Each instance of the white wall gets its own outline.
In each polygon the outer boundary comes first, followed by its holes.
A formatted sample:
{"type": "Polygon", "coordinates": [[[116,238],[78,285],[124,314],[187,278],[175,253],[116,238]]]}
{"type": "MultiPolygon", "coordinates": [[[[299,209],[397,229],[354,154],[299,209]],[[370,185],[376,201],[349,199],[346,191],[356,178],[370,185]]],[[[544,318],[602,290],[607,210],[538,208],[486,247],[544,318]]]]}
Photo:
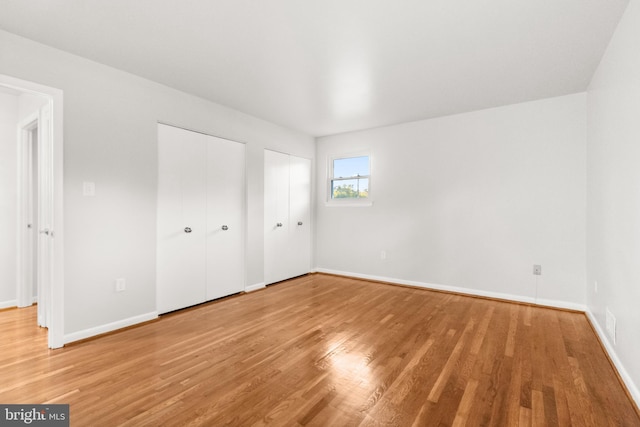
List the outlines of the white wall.
{"type": "Polygon", "coordinates": [[[0,309],[16,305],[16,255],[17,189],[17,132],[19,96],[0,92],[0,309]]]}
{"type": "Polygon", "coordinates": [[[263,148],[269,148],[309,158],[314,158],[315,146],[313,138],[115,69],[0,31],[0,73],[64,90],[64,138],[65,304],[65,335],[72,334],[155,311],[155,258],[156,236],[157,140],[156,122],[160,121],[247,143],[248,217],[246,283],[250,285],[263,282],[263,148]],[[82,181],[93,181],[96,185],[96,197],[82,197],[82,181]],[[127,279],[127,292],[115,294],[114,280],[120,277],[127,279]]]}
{"type": "Polygon", "coordinates": [[[588,91],[588,126],[587,241],[588,245],[587,280],[588,307],[602,332],[605,328],[605,310],[607,306],[617,319],[617,344],[608,337],[603,336],[636,400],[640,403],[640,339],[640,311],[637,306],[640,301],[640,208],[640,1],[631,0],[625,13],[593,78],[588,91]],[[599,284],[597,294],[595,290],[595,281],[599,284]]]}
{"type": "Polygon", "coordinates": [[[372,160],[372,207],[325,207],[327,189],[326,174],[319,174],[317,189],[317,266],[320,271],[345,272],[418,284],[442,285],[476,293],[532,301],[536,299],[536,278],[532,273],[533,263],[541,264],[543,275],[538,279],[537,302],[579,308],[585,305],[585,156],[586,108],[585,93],[358,132],[320,138],[317,147],[317,170],[325,171],[328,157],[370,150],[372,160]],[[380,251],[386,251],[386,260],[381,260],[380,251]]]}

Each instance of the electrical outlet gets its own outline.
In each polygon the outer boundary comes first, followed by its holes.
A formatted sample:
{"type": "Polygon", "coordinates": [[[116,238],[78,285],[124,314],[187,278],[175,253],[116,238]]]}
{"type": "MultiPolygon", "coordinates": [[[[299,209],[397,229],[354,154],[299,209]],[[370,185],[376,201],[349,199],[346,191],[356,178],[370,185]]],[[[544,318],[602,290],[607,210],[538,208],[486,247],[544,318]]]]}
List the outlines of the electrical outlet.
{"type": "Polygon", "coordinates": [[[385,251],[384,250],[380,252],[380,258],[381,260],[385,260],[387,255],[385,251]]]}
{"type": "Polygon", "coordinates": [[[541,275],[541,265],[534,265],[533,268],[533,274],[536,275],[541,275]]]}
{"type": "Polygon", "coordinates": [[[616,344],[616,319],[614,315],[612,313],[607,306],[606,311],[606,329],[614,345],[616,344]]]}
{"type": "Polygon", "coordinates": [[[126,280],[123,278],[117,278],[115,284],[115,288],[116,292],[122,292],[126,290],[126,280]]]}

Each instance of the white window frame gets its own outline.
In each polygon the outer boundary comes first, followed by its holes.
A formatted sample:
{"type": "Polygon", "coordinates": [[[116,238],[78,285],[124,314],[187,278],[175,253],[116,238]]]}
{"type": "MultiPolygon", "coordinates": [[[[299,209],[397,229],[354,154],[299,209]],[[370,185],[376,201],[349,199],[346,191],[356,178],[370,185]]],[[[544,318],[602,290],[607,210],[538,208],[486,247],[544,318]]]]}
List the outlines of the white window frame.
{"type": "MultiPolygon", "coordinates": [[[[326,187],[327,191],[326,206],[330,206],[335,207],[339,206],[360,207],[367,207],[373,205],[372,193],[371,189],[373,172],[372,157],[370,152],[357,152],[355,153],[341,154],[330,156],[328,157],[327,166],[327,174],[326,187]],[[353,158],[357,157],[368,157],[369,165],[369,176],[360,176],[360,178],[368,178],[368,196],[364,198],[340,198],[336,199],[332,198],[332,184],[334,180],[334,160],[353,158]]],[[[355,179],[358,177],[350,177],[337,180],[342,180],[355,179]]]]}

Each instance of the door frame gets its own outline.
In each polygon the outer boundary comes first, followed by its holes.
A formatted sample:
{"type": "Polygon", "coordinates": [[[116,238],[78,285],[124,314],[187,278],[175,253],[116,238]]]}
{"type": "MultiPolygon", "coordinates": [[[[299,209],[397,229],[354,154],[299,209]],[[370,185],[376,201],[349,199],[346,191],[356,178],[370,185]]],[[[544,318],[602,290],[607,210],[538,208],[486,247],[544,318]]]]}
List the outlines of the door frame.
{"type": "MultiPolygon", "coordinates": [[[[52,197],[50,201],[52,208],[53,222],[50,232],[52,236],[52,253],[50,261],[51,273],[51,283],[49,295],[49,304],[48,348],[61,348],[64,344],[64,248],[63,191],[63,91],[58,89],[6,75],[0,74],[0,85],[22,92],[42,96],[48,99],[48,105],[51,116],[50,151],[50,172],[49,177],[52,189],[52,197]]],[[[22,268],[22,261],[19,256],[22,252],[21,232],[18,234],[18,273],[22,268]]],[[[23,202],[19,195],[18,206],[18,218],[21,218],[23,202]]],[[[18,186],[22,182],[18,176],[18,186]]]]}

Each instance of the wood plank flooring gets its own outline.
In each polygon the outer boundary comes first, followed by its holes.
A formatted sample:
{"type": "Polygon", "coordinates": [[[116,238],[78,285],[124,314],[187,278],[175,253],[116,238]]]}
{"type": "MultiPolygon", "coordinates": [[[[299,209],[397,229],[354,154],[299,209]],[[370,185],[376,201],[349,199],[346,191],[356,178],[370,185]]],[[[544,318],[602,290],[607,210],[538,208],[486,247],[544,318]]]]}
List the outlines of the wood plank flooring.
{"type": "Polygon", "coordinates": [[[0,403],[70,403],[71,426],[246,426],[253,425],[382,426],[640,426],[639,418],[583,314],[487,300],[323,275],[311,275],[278,284],[261,291],[225,299],[165,316],[154,322],[56,350],[46,350],[46,333],[36,327],[36,308],[0,311],[0,403]]]}

